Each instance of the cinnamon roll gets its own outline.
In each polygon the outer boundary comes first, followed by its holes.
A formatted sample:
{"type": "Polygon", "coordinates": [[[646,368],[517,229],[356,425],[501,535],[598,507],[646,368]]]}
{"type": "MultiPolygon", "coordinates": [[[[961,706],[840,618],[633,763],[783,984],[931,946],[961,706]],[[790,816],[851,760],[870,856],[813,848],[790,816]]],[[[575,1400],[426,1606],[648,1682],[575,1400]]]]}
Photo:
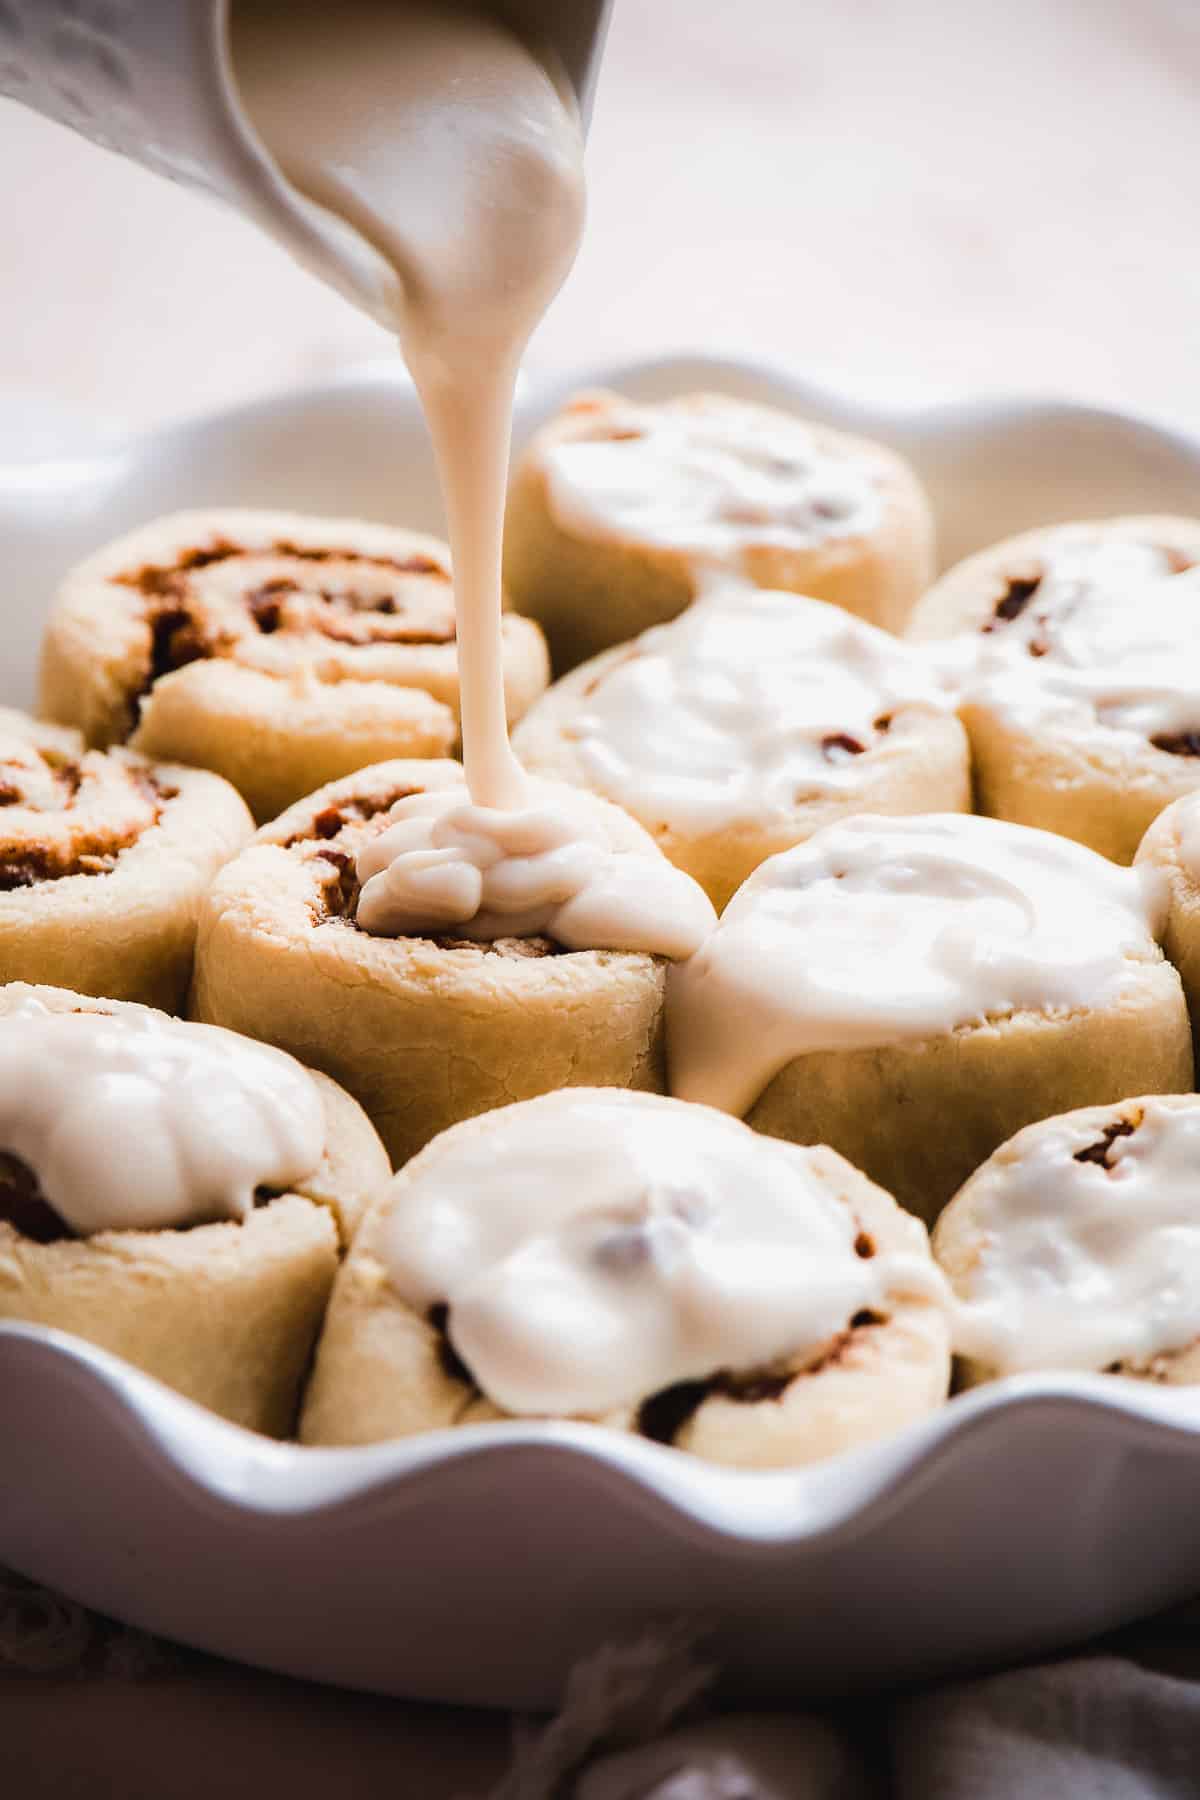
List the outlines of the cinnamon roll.
{"type": "Polygon", "coordinates": [[[1180,980],[1155,941],[1163,925],[1160,898],[1140,876],[1054,834],[974,816],[936,815],[906,819],[860,817],[827,828],[799,847],[765,862],[738,893],[697,955],[671,970],[666,1001],[670,1091],[742,1115],[757,1129],[801,1143],[829,1143],[928,1222],[998,1144],[1038,1117],[1139,1092],[1183,1092],[1192,1082],[1190,1029],[1180,980]]]}
{"type": "MultiPolygon", "coordinates": [[[[78,727],[94,747],[129,742],[144,752],[214,769],[234,782],[262,821],[331,779],[388,756],[442,756],[454,747],[458,732],[458,677],[453,593],[448,550],[439,540],[390,526],[225,508],[173,515],[143,527],[98,551],[65,578],[44,639],[39,703],[45,716],[78,727]]],[[[546,649],[537,625],[510,614],[504,621],[504,679],[509,714],[516,719],[547,683],[546,649]]]]}
{"type": "Polygon", "coordinates": [[[391,1166],[361,1109],[332,1083],[271,1048],[210,1028],[185,1024],[147,1008],[19,983],[0,988],[0,1319],[52,1327],[87,1339],[233,1422],[279,1437],[294,1427],[298,1394],[339,1260],[367,1203],[387,1182],[391,1166]]]}
{"type": "Polygon", "coordinates": [[[1136,867],[1157,892],[1166,914],[1161,939],[1165,953],[1180,975],[1190,1014],[1194,1040],[1200,1045],[1200,792],[1176,801],[1162,811],[1149,828],[1135,858],[1136,867]]]}
{"type": "Polygon", "coordinates": [[[497,1418],[572,1418],[636,1433],[722,1463],[761,1468],[805,1464],[883,1435],[937,1407],[948,1391],[949,1361],[945,1305],[923,1227],[835,1153],[774,1143],[709,1109],[620,1090],[573,1090],[503,1108],[446,1131],[398,1176],[369,1214],[337,1282],[304,1404],[300,1436],[308,1443],[364,1443],[497,1418]]]}
{"type": "Polygon", "coordinates": [[[204,901],[192,999],[193,1016],[268,1040],[329,1073],[360,1100],[398,1165],[449,1124],[490,1108],[566,1085],[612,1085],[656,1089],[662,1085],[662,1000],[667,955],[686,953],[714,920],[703,894],[668,864],[647,835],[620,810],[589,794],[532,783],[534,812],[490,815],[465,805],[461,768],[452,762],[394,761],[329,785],[283,814],[222,872],[204,901]],[[599,917],[602,889],[569,897],[563,881],[581,869],[608,871],[628,900],[642,900],[645,950],[604,937],[599,917]],[[593,840],[579,860],[566,861],[550,803],[564,797],[593,840]],[[666,875],[683,889],[661,887],[666,875]]]}
{"type": "Polygon", "coordinates": [[[199,900],[215,871],[253,835],[253,821],[234,787],[209,772],[153,761],[128,750],[87,751],[79,734],[0,707],[0,981],[69,982],[75,989],[179,1010],[189,983],[199,900]]]}
{"type": "Polygon", "coordinates": [[[946,666],[962,691],[961,715],[970,735],[979,811],[1069,836],[1122,863],[1130,862],[1148,825],[1168,803],[1200,786],[1200,520],[1152,516],[1119,518],[1051,527],[1009,539],[959,564],[930,590],[912,616],[907,635],[932,652],[941,638],[946,666]]]}
{"type": "Polygon", "coordinates": [[[924,662],[894,638],[832,606],[800,596],[722,586],[673,620],[578,667],[535,703],[514,736],[514,749],[528,769],[591,789],[623,807],[651,833],[670,860],[699,881],[719,910],[763,859],[804,840],[823,825],[848,814],[971,810],[967,740],[943,685],[924,662]]]}
{"type": "Polygon", "coordinates": [[[537,433],[516,466],[506,524],[505,579],[515,604],[545,628],[557,674],[678,614],[697,594],[707,571],[722,570],[760,587],[806,594],[833,602],[879,626],[897,631],[934,573],[932,516],[924,493],[910,467],[885,447],[716,393],[687,395],[652,405],[597,391],[579,396],[537,433]]]}
{"type": "Polygon", "coordinates": [[[1200,1224],[1195,1197],[1200,1178],[1200,1095],[1150,1096],[1075,1111],[1031,1125],[1005,1144],[971,1177],[942,1214],[934,1234],[934,1251],[955,1292],[954,1333],[961,1377],[968,1385],[1024,1371],[1059,1369],[1104,1372],[1167,1384],[1200,1384],[1200,1224]]]}

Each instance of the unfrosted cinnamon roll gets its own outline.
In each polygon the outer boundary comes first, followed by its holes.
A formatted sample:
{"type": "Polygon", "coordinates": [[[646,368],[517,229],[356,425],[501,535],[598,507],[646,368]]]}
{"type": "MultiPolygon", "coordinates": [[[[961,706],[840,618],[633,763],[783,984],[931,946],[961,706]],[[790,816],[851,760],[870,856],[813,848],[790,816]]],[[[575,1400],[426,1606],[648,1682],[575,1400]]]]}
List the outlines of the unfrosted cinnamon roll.
{"type": "MultiPolygon", "coordinates": [[[[204,903],[192,1000],[193,1015],[264,1039],[327,1071],[361,1101],[398,1165],[449,1124],[507,1102],[566,1085],[662,1086],[661,1012],[667,953],[688,953],[691,937],[673,952],[678,917],[646,918],[652,950],[588,947],[587,894],[570,903],[562,886],[549,784],[535,784],[531,812],[488,817],[464,804],[461,767],[451,762],[395,761],[322,788],[265,828],[213,885],[204,903]],[[518,878],[508,885],[507,909],[416,927],[413,908],[438,880],[456,892],[475,884],[466,912],[475,915],[482,889],[507,872],[518,878]],[[465,845],[478,850],[482,871],[446,847],[419,848],[443,811],[465,814],[465,845]],[[544,865],[549,876],[532,912],[520,909],[521,884],[544,865]],[[390,855],[392,837],[403,840],[396,864],[390,855]],[[415,867],[404,883],[406,845],[415,867]]],[[[560,789],[633,897],[668,875],[699,905],[698,934],[713,920],[703,894],[669,865],[635,821],[595,796],[560,789]]],[[[484,903],[505,908],[502,894],[484,903]]]]}
{"type": "Polygon", "coordinates": [[[0,707],[0,981],[68,982],[76,989],[178,1010],[187,994],[199,900],[218,868],[250,839],[254,826],[244,803],[231,785],[210,772],[150,761],[130,750],[87,751],[79,734],[0,707]]]}
{"type": "Polygon", "coordinates": [[[799,1143],[830,1143],[928,1223],[999,1143],[1038,1117],[1139,1092],[1186,1092],[1192,1083],[1190,1030],[1180,980],[1155,941],[1163,923],[1160,896],[1140,877],[1059,836],[974,816],[938,815],[907,819],[855,818],[824,829],[806,843],[763,864],[733,899],[702,949],[669,973],[667,1009],[670,1091],[744,1116],[755,1128],[799,1143]]]}
{"type": "Polygon", "coordinates": [[[795,595],[722,586],[673,620],[576,668],[536,702],[514,735],[514,749],[528,769],[591,789],[623,807],[652,834],[670,860],[699,881],[719,910],[763,859],[804,840],[822,826],[848,814],[970,810],[971,792],[966,738],[945,688],[928,665],[890,635],[821,602],[795,595]]]}
{"type": "Polygon", "coordinates": [[[764,588],[798,592],[833,602],[875,624],[897,631],[933,575],[933,519],[924,493],[910,468],[890,450],[767,407],[716,394],[685,395],[655,405],[599,391],[578,396],[537,433],[516,466],[506,522],[505,579],[516,606],[543,624],[557,673],[678,614],[695,597],[706,572],[719,569],[764,588]]]}
{"type": "MultiPolygon", "coordinates": [[[[148,753],[212,768],[234,782],[262,821],[329,780],[387,756],[442,756],[454,747],[458,732],[458,682],[453,593],[447,547],[426,535],[361,521],[317,519],[285,513],[222,509],[176,514],[147,525],[98,551],[66,576],[46,632],[41,669],[40,708],[48,717],[79,727],[93,746],[129,742],[148,753]]],[[[510,718],[517,718],[547,683],[547,657],[538,627],[510,614],[504,620],[504,678],[510,718]]]]}
{"type": "Polygon", "coordinates": [[[67,1330],[111,1352],[230,1420],[278,1437],[293,1429],[299,1390],[343,1246],[391,1171],[382,1147],[359,1107],[334,1084],[268,1047],[128,1004],[85,997],[60,988],[15,984],[0,988],[0,1319],[67,1330]]]}
{"type": "Polygon", "coordinates": [[[1031,1125],[999,1148],[954,1197],[937,1223],[933,1248],[955,1294],[954,1331],[961,1375],[970,1384],[1025,1371],[1059,1369],[1106,1372],[1167,1384],[1200,1383],[1200,1221],[1195,1198],[1200,1178],[1200,1095],[1147,1096],[1075,1111],[1031,1125]]]}
{"type": "Polygon", "coordinates": [[[1149,880],[1160,883],[1165,916],[1161,939],[1165,953],[1179,973],[1190,1012],[1194,1042],[1200,1046],[1200,792],[1177,800],[1162,811],[1149,828],[1137,852],[1135,862],[1149,880]]]}
{"type": "Polygon", "coordinates": [[[399,1175],[367,1217],[336,1286],[303,1409],[301,1436],[309,1443],[365,1443],[440,1427],[508,1417],[582,1419],[641,1434],[722,1463],[756,1468],[807,1463],[886,1434],[940,1404],[949,1384],[948,1334],[943,1299],[923,1228],[835,1153],[774,1143],[709,1109],[619,1090],[571,1090],[491,1112],[445,1132],[399,1175]]]}
{"type": "Polygon", "coordinates": [[[1004,541],[958,564],[927,593],[910,620],[908,636],[932,652],[942,649],[947,669],[962,691],[961,715],[970,735],[979,810],[1066,835],[1122,863],[1130,862],[1148,825],[1170,801],[1200,786],[1200,520],[1147,515],[1047,527],[1004,541]]]}

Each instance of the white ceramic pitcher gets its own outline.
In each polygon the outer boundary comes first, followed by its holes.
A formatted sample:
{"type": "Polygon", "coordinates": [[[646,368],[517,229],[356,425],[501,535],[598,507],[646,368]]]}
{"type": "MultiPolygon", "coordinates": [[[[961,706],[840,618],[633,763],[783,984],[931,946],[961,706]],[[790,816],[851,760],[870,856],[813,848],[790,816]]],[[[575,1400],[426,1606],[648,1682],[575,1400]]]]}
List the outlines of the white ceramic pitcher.
{"type": "MultiPolygon", "coordinates": [[[[248,216],[285,245],[298,261],[385,324],[391,324],[384,297],[393,279],[370,245],[293,189],[260,140],[242,107],[230,54],[230,17],[239,0],[0,0],[0,95],[6,95],[185,185],[208,191],[248,216]]],[[[489,9],[555,49],[586,113],[611,0],[491,0],[489,9]]]]}

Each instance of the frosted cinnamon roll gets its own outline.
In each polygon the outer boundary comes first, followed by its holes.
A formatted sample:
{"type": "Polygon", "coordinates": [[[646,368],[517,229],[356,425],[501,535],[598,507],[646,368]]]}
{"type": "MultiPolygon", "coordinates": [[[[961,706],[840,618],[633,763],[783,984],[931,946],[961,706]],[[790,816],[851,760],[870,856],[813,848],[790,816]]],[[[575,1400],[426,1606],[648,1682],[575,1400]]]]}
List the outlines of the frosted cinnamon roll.
{"type": "Polygon", "coordinates": [[[898,631],[933,574],[933,517],[914,472],[890,450],[770,408],[715,394],[686,395],[652,405],[597,391],[579,396],[537,433],[516,466],[506,524],[505,579],[516,606],[543,624],[557,673],[678,614],[696,595],[706,572],[718,569],[761,587],[803,593],[833,602],[879,626],[898,631]]]}
{"type": "Polygon", "coordinates": [[[199,900],[218,868],[249,840],[254,826],[244,803],[232,786],[209,772],[150,761],[129,750],[87,751],[79,734],[0,707],[0,981],[70,982],[77,989],[179,1010],[189,983],[199,900]]]}
{"type": "Polygon", "coordinates": [[[575,668],[534,705],[513,738],[517,754],[528,769],[591,789],[623,807],[651,833],[670,860],[699,881],[719,910],[763,859],[806,839],[822,826],[848,814],[970,810],[971,796],[967,743],[946,690],[929,666],[891,636],[824,603],[789,594],[723,587],[694,603],[678,618],[575,668]]]}
{"type": "Polygon", "coordinates": [[[531,809],[506,815],[470,807],[455,763],[396,761],[325,787],[266,827],[213,885],[203,905],[192,1002],[193,1015],[264,1039],[327,1071],[361,1101],[397,1165],[457,1119],[561,1086],[608,1085],[656,1089],[662,1086],[662,998],[668,957],[689,954],[716,919],[701,890],[667,862],[635,821],[593,795],[531,783],[531,809]]]}
{"type": "Polygon", "coordinates": [[[332,1083],[269,1047],[130,1004],[86,998],[65,989],[16,983],[0,989],[0,1320],[47,1326],[83,1337],[234,1422],[278,1437],[293,1430],[300,1387],[338,1263],[368,1202],[387,1183],[391,1165],[361,1109],[332,1083]]]}
{"type": "Polygon", "coordinates": [[[1195,1201],[1200,1178],[1200,1096],[1143,1097],[1072,1112],[1031,1125],[997,1150],[956,1195],[938,1221],[933,1247],[956,1296],[952,1327],[963,1380],[974,1383],[1024,1371],[1058,1369],[1114,1373],[1167,1384],[1200,1383],[1200,1218],[1195,1201]]]}
{"type": "MultiPolygon", "coordinates": [[[[434,537],[363,521],[315,519],[292,514],[224,509],[174,515],[154,522],[99,550],[66,577],[46,631],[41,668],[40,709],[48,717],[81,728],[91,746],[128,742],[146,752],[214,769],[234,782],[262,821],[329,780],[387,756],[442,756],[454,747],[458,733],[458,681],[454,605],[448,550],[434,537]]],[[[516,719],[546,684],[549,669],[542,634],[532,622],[510,614],[504,621],[504,678],[509,717],[516,719]]]]}
{"type": "Polygon", "coordinates": [[[1152,516],[1120,518],[1045,528],[1006,541],[960,563],[930,590],[913,615],[907,635],[933,650],[932,639],[945,638],[945,665],[961,688],[963,720],[970,734],[979,810],[1071,837],[1120,862],[1129,863],[1148,824],[1173,799],[1200,786],[1200,520],[1152,516]]]}
{"type": "Polygon", "coordinates": [[[671,1092],[742,1115],[757,1129],[801,1143],[826,1142],[928,1222],[997,1145],[1037,1117],[1138,1092],[1181,1092],[1191,1088],[1191,1036],[1180,980],[1155,941],[1164,924],[1160,886],[1061,837],[974,816],[937,815],[908,819],[856,818],[827,828],[799,847],[765,862],[732,900],[714,933],[689,962],[672,970],[667,990],[668,1062],[671,1092]]]}
{"type": "Polygon", "coordinates": [[[544,1096],[459,1125],[438,1138],[395,1180],[369,1214],[337,1283],[305,1401],[300,1435],[309,1443],[364,1443],[446,1426],[512,1417],[588,1419],[740,1467],[805,1464],[878,1437],[937,1407],[947,1392],[949,1363],[944,1291],[931,1262],[925,1230],[835,1153],[774,1143],[709,1109],[619,1090],[579,1090],[544,1096]]]}

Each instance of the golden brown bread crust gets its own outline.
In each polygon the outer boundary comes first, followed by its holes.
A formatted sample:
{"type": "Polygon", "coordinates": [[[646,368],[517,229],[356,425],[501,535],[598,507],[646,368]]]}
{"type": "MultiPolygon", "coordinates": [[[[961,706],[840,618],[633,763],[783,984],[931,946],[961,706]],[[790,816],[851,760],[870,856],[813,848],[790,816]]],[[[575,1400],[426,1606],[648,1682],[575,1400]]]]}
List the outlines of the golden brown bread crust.
{"type": "MultiPolygon", "coordinates": [[[[609,414],[617,415],[630,404],[620,396],[600,391],[578,395],[537,433],[517,462],[509,496],[505,541],[504,579],[515,606],[544,627],[556,676],[600,652],[678,614],[697,594],[691,556],[684,551],[626,540],[576,537],[558,525],[548,500],[544,456],[557,442],[594,434],[609,414]]],[[[756,586],[806,594],[835,603],[879,626],[898,632],[934,573],[932,516],[922,488],[905,462],[883,446],[813,425],[816,441],[866,462],[877,480],[884,516],[869,536],[830,538],[808,549],[795,550],[764,543],[747,548],[741,570],[756,586]]],[[[729,403],[723,395],[684,395],[664,404],[674,407],[718,407],[729,403]]]]}

